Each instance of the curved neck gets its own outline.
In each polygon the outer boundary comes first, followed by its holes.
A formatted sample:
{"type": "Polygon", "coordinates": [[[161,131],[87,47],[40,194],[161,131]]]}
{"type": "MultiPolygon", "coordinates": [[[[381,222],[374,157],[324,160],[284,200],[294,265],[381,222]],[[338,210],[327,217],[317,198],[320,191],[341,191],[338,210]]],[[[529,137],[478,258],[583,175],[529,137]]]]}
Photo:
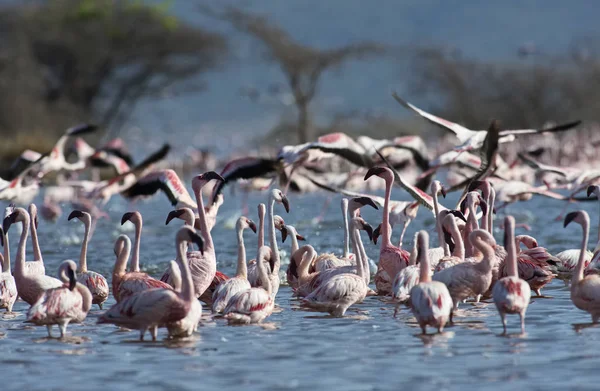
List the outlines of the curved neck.
{"type": "Polygon", "coordinates": [[[135,240],[132,257],[132,261],[130,267],[130,272],[140,272],[140,258],[139,260],[140,252],[141,238],[142,226],[143,224],[141,220],[136,219],[135,228],[135,240]]]}
{"type": "Polygon", "coordinates": [[[585,260],[588,243],[589,229],[589,222],[587,219],[582,223],[583,235],[581,245],[581,249],[578,262],[573,274],[572,279],[572,284],[576,283],[580,281],[584,278],[585,260]]]}
{"type": "Polygon", "coordinates": [[[181,290],[180,294],[183,299],[188,302],[195,300],[195,295],[193,283],[191,274],[189,269],[187,255],[186,256],[187,243],[183,241],[177,242],[177,255],[176,262],[178,262],[180,269],[182,281],[181,290]]]}
{"type": "Polygon", "coordinates": [[[476,238],[474,242],[474,246],[483,254],[483,259],[475,264],[478,265],[486,271],[491,269],[493,259],[495,255],[493,248],[481,238],[476,238]]]}
{"type": "Polygon", "coordinates": [[[385,196],[383,212],[383,219],[381,232],[382,238],[381,248],[390,247],[391,245],[391,228],[389,222],[389,205],[390,201],[393,182],[393,178],[386,174],[384,178],[386,183],[385,192],[385,196]]]}
{"type": "Polygon", "coordinates": [[[449,230],[453,241],[455,246],[453,251],[452,256],[458,257],[460,259],[465,259],[465,249],[464,242],[457,224],[454,220],[451,220],[451,223],[447,224],[445,228],[449,230]]]}
{"type": "Polygon", "coordinates": [[[3,272],[6,273],[11,274],[11,264],[10,253],[9,240],[8,236],[6,232],[3,232],[4,249],[3,252],[4,258],[2,266],[3,272]]]}
{"type": "Polygon", "coordinates": [[[34,261],[39,261],[43,262],[43,259],[41,254],[41,250],[39,244],[37,232],[37,229],[35,225],[35,221],[31,221],[31,218],[30,220],[30,224],[32,236],[32,240],[34,256],[34,261]]]}
{"type": "Polygon", "coordinates": [[[343,199],[342,202],[342,209],[344,229],[344,233],[343,254],[343,258],[347,259],[349,255],[349,245],[350,235],[349,231],[348,210],[348,203],[347,199],[343,199]]]}
{"type": "Polygon", "coordinates": [[[113,269],[113,276],[123,276],[126,272],[127,263],[129,259],[130,253],[130,245],[125,244],[118,255],[113,269]]]}
{"type": "Polygon", "coordinates": [[[19,274],[23,275],[25,271],[25,264],[26,242],[29,234],[30,224],[30,220],[27,215],[22,222],[22,226],[23,226],[21,234],[15,261],[15,273],[19,273],[19,274]]]}
{"type": "Polygon", "coordinates": [[[246,253],[245,246],[243,236],[243,228],[238,226],[237,233],[238,253],[237,264],[236,277],[240,277],[247,278],[247,274],[246,253]]]}
{"type": "Polygon", "coordinates": [[[291,255],[299,249],[299,245],[297,237],[297,232],[295,228],[291,226],[287,226],[289,233],[291,241],[291,255]]]}
{"type": "Polygon", "coordinates": [[[309,245],[303,246],[291,255],[295,258],[292,261],[296,263],[297,267],[298,277],[300,284],[304,284],[309,275],[308,271],[314,257],[315,253],[313,248],[309,245]],[[300,257],[300,262],[298,262],[297,257],[300,257]],[[310,252],[309,256],[306,255],[310,252]]]}
{"type": "Polygon", "coordinates": [[[80,283],[77,283],[75,289],[81,294],[82,298],[82,309],[84,312],[88,312],[92,306],[92,302],[93,298],[91,293],[89,289],[85,286],[80,283]]]}
{"type": "Polygon", "coordinates": [[[214,249],[214,245],[206,219],[206,215],[203,202],[202,193],[202,188],[205,183],[199,187],[195,193],[196,198],[199,217],[199,224],[201,232],[202,237],[205,243],[205,251],[214,249]]]}
{"type": "MultiPolygon", "coordinates": [[[[488,205],[488,214],[487,216],[488,222],[487,229],[488,227],[488,232],[493,235],[493,224],[495,197],[495,192],[494,187],[490,188],[490,193],[488,205]]],[[[600,238],[600,232],[599,234],[599,240],[600,238]]]]}
{"type": "Polygon", "coordinates": [[[277,243],[276,236],[274,221],[274,207],[275,201],[272,195],[269,200],[269,204],[267,212],[267,216],[269,235],[270,246],[272,251],[271,257],[274,262],[273,273],[278,273],[280,266],[280,260],[277,243]]]}
{"type": "Polygon", "coordinates": [[[360,258],[357,259],[357,273],[358,269],[359,259],[362,267],[361,273],[366,285],[368,286],[371,278],[370,273],[369,261],[360,235],[360,231],[356,229],[356,243],[357,251],[354,255],[360,254],[360,258]]]}
{"type": "Polygon", "coordinates": [[[79,268],[78,272],[83,273],[87,272],[87,249],[89,240],[91,225],[91,219],[84,217],[83,221],[85,229],[84,236],[82,243],[81,251],[80,253],[79,268]]]}
{"type": "Polygon", "coordinates": [[[259,249],[257,256],[257,264],[260,278],[262,286],[266,291],[271,296],[272,290],[271,282],[266,269],[265,264],[267,263],[267,259],[268,249],[264,246],[259,249]]]}

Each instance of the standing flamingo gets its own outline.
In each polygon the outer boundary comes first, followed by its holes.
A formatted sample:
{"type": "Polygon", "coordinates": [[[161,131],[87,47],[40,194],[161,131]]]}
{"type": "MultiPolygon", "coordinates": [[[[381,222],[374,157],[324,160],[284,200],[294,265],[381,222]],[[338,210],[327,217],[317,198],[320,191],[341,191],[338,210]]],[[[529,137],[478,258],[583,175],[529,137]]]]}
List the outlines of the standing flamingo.
{"type": "Polygon", "coordinates": [[[219,313],[224,310],[232,296],[241,291],[246,290],[251,288],[247,278],[247,274],[246,253],[243,236],[244,229],[249,228],[256,232],[256,226],[251,220],[243,216],[238,219],[236,226],[238,249],[238,253],[236,275],[220,284],[217,288],[213,295],[213,304],[212,308],[214,313],[219,313]]]}
{"type": "Polygon", "coordinates": [[[184,226],[178,232],[176,236],[177,257],[176,261],[182,274],[182,280],[181,291],[176,291],[169,287],[145,290],[134,294],[114,305],[98,319],[98,323],[109,323],[132,329],[140,330],[140,340],[144,340],[144,335],[149,328],[153,339],[156,340],[158,328],[163,326],[178,322],[186,317],[192,309],[196,296],[185,250],[188,242],[194,242],[202,249],[204,245],[203,240],[192,227],[184,226]]]}
{"type": "Polygon", "coordinates": [[[401,303],[408,301],[410,297],[410,292],[414,286],[415,286],[419,283],[420,273],[420,265],[417,264],[418,256],[418,239],[419,233],[415,234],[413,251],[411,253],[409,264],[406,268],[403,269],[395,276],[392,287],[392,300],[397,303],[394,317],[395,316],[401,303]]]}
{"type": "Polygon", "coordinates": [[[593,323],[598,323],[600,316],[600,275],[592,274],[584,277],[585,260],[585,252],[587,248],[588,242],[590,220],[587,212],[583,211],[570,212],[565,218],[564,224],[565,228],[569,223],[573,221],[581,225],[583,230],[583,236],[577,265],[573,273],[571,281],[571,300],[576,307],[591,314],[593,323]]]}
{"type": "Polygon", "coordinates": [[[17,222],[21,222],[23,227],[21,234],[15,261],[14,277],[19,296],[28,304],[33,305],[43,294],[46,290],[62,286],[62,282],[55,278],[43,275],[27,272],[25,259],[26,247],[26,242],[29,234],[30,224],[30,217],[26,210],[20,207],[15,209],[12,213],[3,219],[3,231],[7,234],[11,225],[17,222]]]}
{"type": "Polygon", "coordinates": [[[9,243],[8,242],[8,237],[2,228],[0,228],[0,242],[4,248],[3,257],[0,253],[0,264],[1,268],[0,273],[0,308],[5,308],[7,313],[11,313],[13,307],[18,295],[15,280],[11,272],[9,243]]]}
{"type": "Polygon", "coordinates": [[[92,295],[86,286],[77,282],[76,275],[76,270],[77,266],[73,260],[67,260],[61,263],[58,272],[59,277],[62,282],[61,286],[46,290],[36,303],[32,305],[27,314],[27,322],[33,323],[37,325],[46,325],[49,337],[52,337],[51,330],[54,324],[59,325],[60,335],[62,339],[65,335],[67,327],[70,322],[82,322],[87,316],[92,304],[92,295]]]}
{"type": "Polygon", "coordinates": [[[392,245],[391,240],[391,228],[389,222],[389,204],[394,177],[392,171],[386,167],[375,167],[368,170],[364,178],[366,180],[375,175],[385,180],[386,187],[385,194],[385,201],[383,211],[383,218],[381,234],[383,236],[380,249],[380,257],[378,266],[378,270],[375,277],[376,288],[379,295],[390,295],[392,288],[392,282],[394,277],[404,268],[408,265],[410,255],[407,251],[392,245]]]}
{"type": "Polygon", "coordinates": [[[87,251],[92,221],[91,214],[77,210],[73,210],[68,217],[68,221],[77,218],[84,223],[85,231],[80,255],[78,273],[78,281],[86,286],[92,294],[92,304],[97,304],[101,310],[104,303],[107,299],[109,294],[109,287],[106,279],[102,274],[92,271],[88,271],[87,266],[87,251]]]}
{"type": "Polygon", "coordinates": [[[171,287],[170,285],[161,281],[157,280],[142,272],[126,272],[127,264],[131,250],[131,240],[125,235],[120,235],[115,242],[114,250],[117,257],[113,270],[112,279],[113,296],[118,303],[133,295],[143,291],[158,288],[166,289],[171,287]]]}
{"type": "Polygon", "coordinates": [[[282,242],[285,242],[286,238],[290,235],[291,244],[290,259],[286,273],[286,277],[288,285],[294,289],[298,287],[298,273],[297,269],[299,264],[297,264],[295,259],[293,255],[299,248],[298,240],[305,240],[303,236],[299,235],[295,227],[291,225],[284,225],[282,232],[282,242]]]}
{"type": "Polygon", "coordinates": [[[507,276],[498,280],[494,286],[492,292],[493,299],[502,321],[505,335],[507,331],[506,314],[519,314],[521,325],[521,333],[525,333],[525,315],[531,296],[531,290],[529,284],[518,276],[516,245],[514,238],[515,219],[511,216],[505,217],[505,245],[508,255],[506,262],[507,266],[507,276]]]}
{"type": "MultiPolygon", "coordinates": [[[[168,336],[172,338],[183,338],[190,337],[197,329],[202,316],[202,303],[198,300],[192,300],[190,310],[186,316],[179,321],[171,322],[166,325],[168,332],[168,336]]],[[[172,274],[173,290],[176,292],[181,292],[183,284],[181,270],[175,260],[169,261],[172,274]]],[[[188,242],[188,247],[192,244],[188,242]]]]}
{"type": "Polygon", "coordinates": [[[257,258],[257,265],[259,272],[260,280],[264,286],[251,288],[237,293],[230,299],[223,313],[229,324],[247,324],[260,323],[272,313],[274,306],[274,299],[271,290],[271,281],[266,269],[267,260],[272,257],[272,249],[266,246],[262,246],[258,251],[257,258]]]}
{"type": "Polygon", "coordinates": [[[36,204],[31,203],[28,209],[31,225],[31,231],[33,250],[33,261],[25,263],[26,271],[28,274],[45,275],[45,268],[42,256],[38,238],[37,231],[39,221],[38,216],[36,204]]]}
{"type": "Polygon", "coordinates": [[[444,283],[437,281],[432,281],[428,253],[428,243],[429,237],[426,231],[420,231],[417,235],[417,241],[418,261],[420,265],[420,270],[419,283],[411,289],[410,294],[409,305],[422,330],[425,335],[427,326],[431,326],[438,329],[438,333],[442,332],[445,325],[451,316],[452,308],[452,298],[447,287],[444,283]]]}

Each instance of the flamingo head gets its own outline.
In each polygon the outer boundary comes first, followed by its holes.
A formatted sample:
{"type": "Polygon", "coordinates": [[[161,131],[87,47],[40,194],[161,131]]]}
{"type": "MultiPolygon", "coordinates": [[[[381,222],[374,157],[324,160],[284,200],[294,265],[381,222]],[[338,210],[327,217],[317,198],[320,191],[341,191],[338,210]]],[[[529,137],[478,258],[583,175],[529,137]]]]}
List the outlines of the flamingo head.
{"type": "Polygon", "coordinates": [[[33,203],[31,203],[29,206],[29,214],[31,219],[32,225],[33,223],[35,227],[37,230],[39,223],[38,213],[37,206],[33,203]]]}
{"type": "Polygon", "coordinates": [[[237,224],[236,224],[238,229],[242,230],[248,228],[249,228],[255,233],[257,232],[256,225],[252,220],[244,216],[240,216],[238,219],[237,224]]]}
{"type": "Polygon", "coordinates": [[[115,256],[119,256],[124,249],[126,248],[130,248],[131,246],[131,242],[129,238],[125,235],[120,235],[115,242],[114,248],[114,252],[115,256]]]}
{"type": "Polygon", "coordinates": [[[482,192],[483,197],[488,197],[491,191],[491,187],[492,187],[489,181],[485,180],[476,180],[478,181],[473,181],[469,184],[468,189],[469,192],[479,190],[482,192]]]}
{"type": "Polygon", "coordinates": [[[283,218],[281,216],[277,215],[276,214],[273,218],[275,229],[279,230],[279,231],[283,232],[285,226],[285,222],[283,218]]]}
{"type": "Polygon", "coordinates": [[[69,214],[68,219],[68,221],[73,220],[71,219],[77,218],[82,221],[84,221],[84,219],[90,219],[91,222],[91,215],[87,212],[82,211],[78,210],[74,210],[69,214]]]}
{"type": "Polygon", "coordinates": [[[476,241],[482,242],[492,247],[496,246],[496,242],[493,236],[488,232],[484,230],[480,229],[477,229],[472,231],[469,235],[469,240],[473,243],[478,242],[476,241]]]}
{"type": "Polygon", "coordinates": [[[373,230],[372,237],[372,242],[375,244],[377,244],[378,239],[381,234],[382,223],[381,225],[381,223],[373,230]]]}
{"type": "Polygon", "coordinates": [[[575,222],[583,226],[585,225],[589,226],[589,216],[586,211],[581,210],[569,213],[565,216],[564,224],[564,228],[572,222],[575,222]]]}
{"type": "Polygon", "coordinates": [[[272,189],[271,191],[270,198],[276,202],[281,204],[285,207],[286,213],[289,213],[290,209],[290,206],[289,201],[287,197],[281,190],[277,189],[272,189]]]}
{"type": "Polygon", "coordinates": [[[444,198],[446,198],[447,192],[445,188],[443,186],[440,181],[436,180],[434,180],[431,185],[431,190],[432,194],[436,195],[439,193],[441,193],[444,198]]]}
{"type": "Polygon", "coordinates": [[[192,243],[196,244],[199,248],[202,254],[204,254],[204,242],[201,236],[197,233],[195,229],[189,226],[184,226],[179,229],[176,238],[176,242],[178,246],[185,242],[192,243]]]}
{"type": "Polygon", "coordinates": [[[212,180],[217,180],[225,183],[225,179],[217,173],[213,171],[208,171],[208,172],[195,176],[192,180],[192,188],[195,194],[199,194],[203,186],[212,180]]]}
{"type": "Polygon", "coordinates": [[[282,230],[281,228],[282,238],[282,242],[286,242],[285,241],[288,235],[295,235],[295,236],[298,241],[302,241],[306,240],[305,237],[297,233],[297,231],[294,226],[288,225],[283,225],[282,230]]]}
{"type": "Polygon", "coordinates": [[[73,291],[75,288],[77,283],[76,272],[77,266],[74,261],[70,260],[65,260],[60,264],[58,271],[58,275],[59,279],[65,283],[68,283],[69,290],[73,291]]]}
{"type": "Polygon", "coordinates": [[[362,217],[358,216],[352,218],[352,228],[362,230],[368,233],[369,241],[373,241],[373,230],[372,226],[365,221],[362,217]]]}
{"type": "Polygon", "coordinates": [[[364,206],[370,206],[377,210],[379,209],[378,206],[372,198],[367,196],[361,196],[359,197],[353,197],[353,198],[349,200],[349,208],[351,211],[355,211],[363,207],[364,206]]]}
{"type": "Polygon", "coordinates": [[[595,194],[599,199],[600,197],[600,186],[596,185],[590,185],[587,189],[587,197],[591,197],[592,194],[595,194]]]}
{"type": "Polygon", "coordinates": [[[373,176],[377,176],[387,181],[393,180],[394,177],[392,172],[389,168],[385,167],[374,167],[370,169],[369,169],[365,175],[364,179],[365,181],[369,179],[369,178],[373,176]]]}
{"type": "Polygon", "coordinates": [[[142,220],[142,216],[141,216],[140,212],[136,211],[132,212],[126,212],[122,217],[121,221],[121,225],[125,224],[125,222],[129,221],[133,223],[134,224],[139,223],[137,224],[141,224],[142,220]]]}
{"type": "Polygon", "coordinates": [[[6,234],[7,233],[11,225],[17,222],[23,222],[30,217],[28,215],[26,210],[20,207],[14,209],[14,211],[4,218],[3,223],[3,230],[6,234]]]}
{"type": "Polygon", "coordinates": [[[474,191],[470,191],[467,195],[463,200],[460,205],[460,211],[464,214],[466,213],[470,205],[472,205],[475,207],[479,206],[482,211],[483,215],[486,216],[488,211],[488,207],[486,202],[484,201],[482,195],[474,191]]]}

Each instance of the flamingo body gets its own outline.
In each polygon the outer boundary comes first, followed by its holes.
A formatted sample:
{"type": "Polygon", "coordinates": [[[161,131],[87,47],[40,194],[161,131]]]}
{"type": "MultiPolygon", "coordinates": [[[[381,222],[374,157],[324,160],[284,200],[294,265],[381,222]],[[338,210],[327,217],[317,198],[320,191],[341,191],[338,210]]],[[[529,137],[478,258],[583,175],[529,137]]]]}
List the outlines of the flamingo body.
{"type": "Polygon", "coordinates": [[[92,304],[97,304],[101,310],[104,302],[108,299],[109,293],[109,288],[108,283],[105,277],[99,273],[92,271],[88,271],[79,274],[78,278],[78,282],[82,284],[87,287],[90,291],[92,295],[92,304]]]}
{"type": "Polygon", "coordinates": [[[303,303],[307,306],[318,311],[327,312],[336,317],[342,317],[350,305],[363,301],[367,294],[368,288],[363,278],[355,274],[346,273],[342,273],[333,276],[327,280],[303,299],[303,303]]]}
{"type": "Polygon", "coordinates": [[[265,290],[261,288],[252,288],[236,293],[229,301],[223,312],[226,319],[232,324],[249,324],[260,323],[272,313],[274,306],[274,301],[270,294],[265,290]]]}
{"type": "Polygon", "coordinates": [[[212,305],[213,312],[218,313],[223,312],[231,298],[239,292],[251,289],[251,285],[247,279],[242,277],[233,277],[223,282],[219,285],[214,293],[213,298],[213,307],[212,305]]]}
{"type": "Polygon", "coordinates": [[[445,284],[437,281],[430,281],[415,285],[410,291],[409,305],[417,321],[425,334],[427,325],[438,329],[438,332],[442,332],[444,327],[448,320],[453,306],[453,300],[445,284]]]}

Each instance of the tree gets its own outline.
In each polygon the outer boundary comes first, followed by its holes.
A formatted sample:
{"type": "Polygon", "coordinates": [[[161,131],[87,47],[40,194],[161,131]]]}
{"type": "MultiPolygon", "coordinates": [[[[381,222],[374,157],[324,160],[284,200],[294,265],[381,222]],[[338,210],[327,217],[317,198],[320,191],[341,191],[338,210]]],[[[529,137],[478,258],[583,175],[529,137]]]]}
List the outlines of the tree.
{"type": "Polygon", "coordinates": [[[21,149],[28,147],[42,151],[55,141],[56,132],[62,133],[67,126],[84,121],[92,121],[117,132],[127,121],[140,98],[161,94],[168,88],[179,86],[180,82],[214,67],[219,63],[227,48],[225,40],[222,36],[182,22],[168,13],[168,3],[151,6],[136,0],[55,0],[24,5],[20,3],[3,7],[0,16],[0,86],[0,133],[7,136],[34,138],[23,143],[11,143],[21,149]],[[38,135],[46,135],[47,142],[38,135]]]}
{"type": "Polygon", "coordinates": [[[267,60],[278,63],[285,76],[294,97],[298,113],[297,124],[298,142],[303,143],[311,140],[313,135],[310,121],[309,106],[317,92],[319,82],[325,71],[351,60],[361,59],[371,56],[380,55],[385,51],[382,45],[372,42],[363,41],[337,48],[327,49],[319,49],[305,45],[293,39],[288,33],[264,16],[251,14],[236,8],[226,8],[221,11],[215,11],[208,8],[200,8],[204,13],[228,22],[235,28],[251,36],[260,41],[266,50],[267,60]]]}

